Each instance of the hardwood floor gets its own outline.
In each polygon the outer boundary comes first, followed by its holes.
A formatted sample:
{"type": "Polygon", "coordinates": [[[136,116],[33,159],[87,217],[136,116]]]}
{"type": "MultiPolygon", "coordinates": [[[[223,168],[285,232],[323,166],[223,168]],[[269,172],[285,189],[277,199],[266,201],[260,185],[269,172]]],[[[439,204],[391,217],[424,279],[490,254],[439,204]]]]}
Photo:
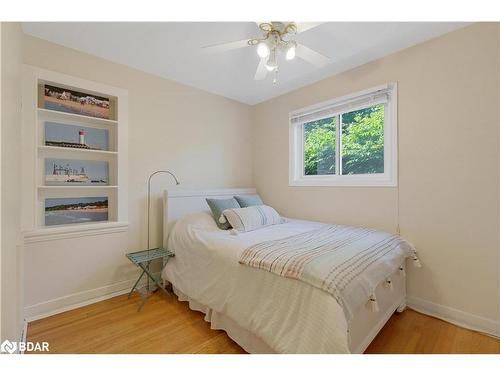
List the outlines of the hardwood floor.
{"type": "Polygon", "coordinates": [[[209,324],[205,322],[203,314],[190,310],[187,303],[180,302],[174,297],[168,297],[158,292],[153,294],[144,306],[141,312],[137,311],[141,298],[136,294],[128,301],[127,294],[30,323],[28,327],[28,341],[47,341],[50,346],[50,353],[209,353],[246,353],[222,331],[211,330],[209,324]]]}
{"type": "MultiPolygon", "coordinates": [[[[28,341],[49,341],[50,353],[206,353],[210,354],[223,353],[246,353],[222,331],[211,330],[209,324],[203,320],[203,314],[190,310],[187,303],[177,301],[175,297],[167,297],[160,293],[155,293],[144,306],[142,311],[138,314],[137,309],[140,300],[137,295],[128,300],[126,295],[117,297],[30,323],[28,327],[28,341]]],[[[368,348],[366,353],[500,353],[500,340],[452,325],[443,321],[409,310],[393,316],[368,348]]]]}
{"type": "Polygon", "coordinates": [[[425,354],[500,354],[500,340],[480,333],[462,328],[441,320],[408,309],[400,314],[394,314],[372,342],[365,352],[373,354],[410,354],[414,353],[425,354]]]}

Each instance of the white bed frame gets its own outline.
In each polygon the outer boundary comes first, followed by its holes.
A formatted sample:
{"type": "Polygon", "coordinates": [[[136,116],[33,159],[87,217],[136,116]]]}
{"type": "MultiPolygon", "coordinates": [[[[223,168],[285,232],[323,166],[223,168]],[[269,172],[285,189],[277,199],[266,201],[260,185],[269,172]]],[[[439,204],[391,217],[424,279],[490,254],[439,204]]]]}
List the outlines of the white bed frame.
{"type": "MultiPolygon", "coordinates": [[[[379,308],[379,312],[374,312],[363,306],[357,310],[351,322],[349,331],[350,347],[352,353],[363,353],[375,337],[395,311],[402,312],[406,307],[406,278],[404,272],[396,271],[391,277],[393,287],[392,291],[384,285],[379,285],[375,291],[379,308]]],[[[164,246],[167,246],[168,236],[176,220],[187,214],[208,210],[205,198],[227,198],[235,195],[256,194],[256,188],[219,189],[209,190],[192,190],[176,188],[164,191],[163,220],[163,238],[164,246]]],[[[239,335],[230,333],[227,328],[222,327],[233,339],[245,349],[249,347],[238,340],[239,335]]]]}

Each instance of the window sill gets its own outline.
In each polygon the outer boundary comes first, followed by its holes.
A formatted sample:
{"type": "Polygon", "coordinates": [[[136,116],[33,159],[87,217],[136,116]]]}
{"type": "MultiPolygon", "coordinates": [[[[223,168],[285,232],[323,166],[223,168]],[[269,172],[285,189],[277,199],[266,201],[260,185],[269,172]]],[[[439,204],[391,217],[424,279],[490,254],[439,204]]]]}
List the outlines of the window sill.
{"type": "Polygon", "coordinates": [[[353,176],[340,176],[336,178],[331,176],[324,178],[311,178],[291,179],[289,182],[289,186],[318,187],[396,187],[397,183],[396,179],[385,176],[381,177],[353,176]]]}
{"type": "Polygon", "coordinates": [[[83,224],[69,225],[53,227],[45,227],[23,232],[24,243],[28,244],[46,241],[51,241],[64,239],[77,238],[88,236],[93,236],[113,233],[124,232],[128,230],[128,222],[104,222],[106,223],[83,224]]]}

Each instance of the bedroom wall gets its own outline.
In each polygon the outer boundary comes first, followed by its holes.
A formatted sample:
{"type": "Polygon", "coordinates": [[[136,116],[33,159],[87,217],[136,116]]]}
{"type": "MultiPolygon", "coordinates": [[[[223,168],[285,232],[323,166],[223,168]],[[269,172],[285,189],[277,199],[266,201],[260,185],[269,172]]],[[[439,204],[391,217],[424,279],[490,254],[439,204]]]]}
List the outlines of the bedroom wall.
{"type": "MultiPolygon", "coordinates": [[[[137,276],[136,268],[131,266],[124,256],[125,252],[141,250],[146,247],[146,215],[147,177],[153,170],[166,169],[173,171],[179,178],[183,187],[245,187],[253,185],[252,133],[251,108],[243,104],[83,53],[24,34],[23,43],[23,61],[27,64],[129,90],[128,194],[129,228],[127,233],[116,233],[79,240],[63,239],[56,242],[47,242],[26,247],[26,313],[32,316],[52,311],[90,299],[121,292],[130,287],[137,276]]],[[[154,181],[155,208],[160,204],[161,190],[174,184],[169,177],[159,176],[154,181]]],[[[156,210],[152,216],[152,246],[161,244],[161,221],[156,210]]]]}
{"type": "Polygon", "coordinates": [[[21,277],[22,257],[22,249],[20,245],[20,220],[19,213],[20,197],[18,193],[20,178],[19,170],[20,164],[21,95],[19,86],[22,57],[21,44],[22,32],[19,24],[2,22],[0,26],[1,30],[1,139],[1,248],[0,256],[1,273],[1,332],[0,341],[7,339],[19,342],[22,329],[22,281],[21,277]]]}
{"type": "Polygon", "coordinates": [[[367,226],[394,232],[397,226],[398,189],[382,187],[288,187],[288,112],[306,106],[388,82],[398,82],[399,152],[400,173],[399,184],[400,225],[402,235],[417,247],[423,266],[420,270],[410,267],[408,274],[408,295],[412,304],[450,319],[460,320],[491,331],[500,325],[499,233],[499,28],[498,24],[475,24],[270,100],[254,107],[255,142],[254,147],[254,174],[256,186],[265,201],[287,216],[328,222],[367,226]]]}

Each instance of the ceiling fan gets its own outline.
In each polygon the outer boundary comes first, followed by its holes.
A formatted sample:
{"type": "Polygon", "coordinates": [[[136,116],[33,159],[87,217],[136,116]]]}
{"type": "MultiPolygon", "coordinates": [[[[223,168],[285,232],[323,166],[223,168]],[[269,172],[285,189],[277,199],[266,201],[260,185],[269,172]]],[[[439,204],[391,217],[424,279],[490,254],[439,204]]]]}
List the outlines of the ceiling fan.
{"type": "Polygon", "coordinates": [[[256,80],[262,80],[266,77],[268,72],[274,72],[273,84],[277,82],[278,64],[278,53],[284,53],[286,60],[293,60],[296,56],[318,67],[322,67],[330,63],[330,59],[316,51],[292,39],[293,35],[295,35],[318,26],[321,23],[268,22],[258,24],[259,29],[263,32],[263,36],[259,37],[203,47],[206,52],[222,52],[252,46],[256,46],[256,51],[260,59],[254,78],[256,80]]]}

